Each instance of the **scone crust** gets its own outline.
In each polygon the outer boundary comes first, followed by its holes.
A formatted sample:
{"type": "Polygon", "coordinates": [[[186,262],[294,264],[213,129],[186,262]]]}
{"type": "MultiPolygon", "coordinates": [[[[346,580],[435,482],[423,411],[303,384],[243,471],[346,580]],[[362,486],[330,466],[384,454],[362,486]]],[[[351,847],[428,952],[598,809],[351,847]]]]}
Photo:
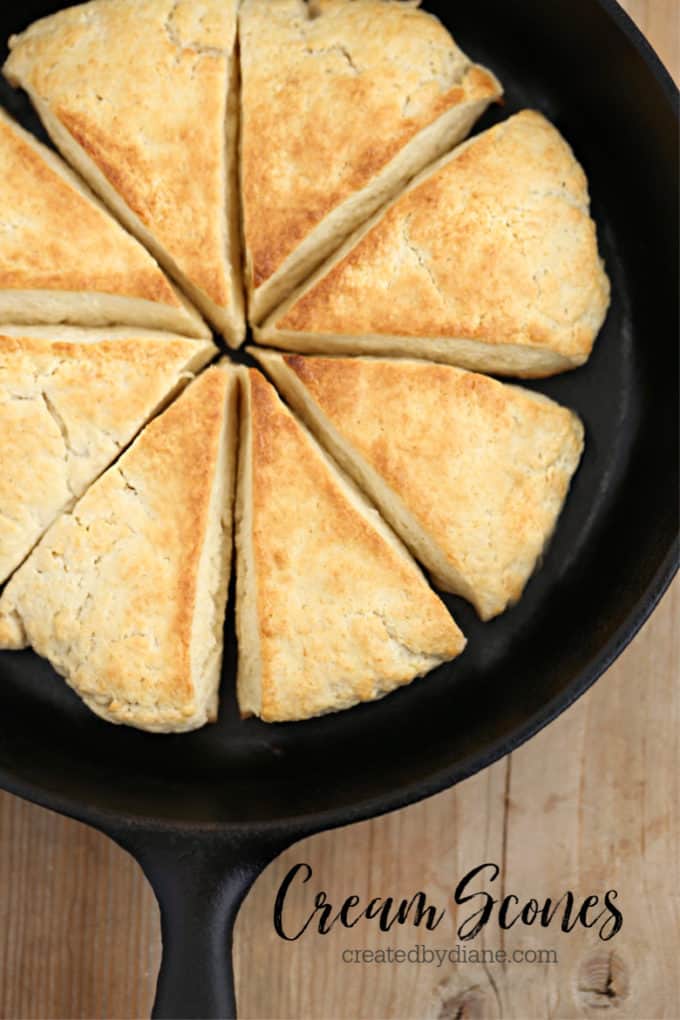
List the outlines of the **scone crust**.
{"type": "Polygon", "coordinates": [[[191,677],[191,640],[200,556],[207,523],[228,390],[234,383],[233,371],[222,367],[207,368],[160,417],[151,422],[126,453],[88,491],[72,511],[56,522],[7,586],[0,600],[0,635],[9,633],[17,613],[29,644],[54,665],[93,710],[113,721],[153,729],[190,729],[207,721],[206,708],[198,705],[191,677]]]}
{"type": "Polygon", "coordinates": [[[232,298],[226,240],[226,197],[227,179],[225,127],[229,69],[236,38],[236,0],[94,0],[40,20],[10,40],[11,53],[4,70],[8,78],[43,100],[134,213],[168,251],[184,274],[220,307],[228,307],[232,298]]]}
{"type": "Polygon", "coordinates": [[[584,427],[575,413],[540,394],[450,366],[402,359],[283,357],[285,364],[299,379],[322,412],[364,462],[373,468],[435,543],[441,555],[441,566],[463,579],[480,614],[487,620],[518,600],[556,524],[583,450],[584,427]]]}
{"type": "Polygon", "coordinates": [[[68,172],[60,173],[54,165],[58,158],[47,150],[0,110],[0,205],[3,211],[0,220],[0,289],[108,293],[160,303],[179,310],[182,304],[176,292],[152,257],[101,205],[73,183],[68,172]]]}
{"type": "Polygon", "coordinates": [[[388,542],[348,500],[337,474],[306,431],[280,401],[274,390],[256,370],[248,371],[252,402],[253,498],[251,537],[257,584],[257,613],[260,631],[261,683],[261,717],[266,721],[301,719],[379,697],[460,653],[466,642],[446,609],[396,538],[388,542]]]}
{"type": "Polygon", "coordinates": [[[577,364],[586,361],[609,304],[609,283],[599,255],[595,225],[590,216],[586,176],[563,137],[541,114],[525,110],[467,142],[399,197],[343,257],[302,291],[293,303],[274,314],[264,335],[275,342],[276,332],[319,336],[461,338],[483,341],[487,345],[507,345],[546,348],[577,364]]]}
{"type": "Polygon", "coordinates": [[[467,102],[496,99],[501,91],[494,75],[472,62],[460,51],[439,21],[414,5],[385,0],[321,0],[309,5],[297,0],[243,0],[240,16],[242,75],[242,177],[244,228],[253,290],[265,283],[325,216],[373,179],[413,137],[451,108],[467,102]]]}

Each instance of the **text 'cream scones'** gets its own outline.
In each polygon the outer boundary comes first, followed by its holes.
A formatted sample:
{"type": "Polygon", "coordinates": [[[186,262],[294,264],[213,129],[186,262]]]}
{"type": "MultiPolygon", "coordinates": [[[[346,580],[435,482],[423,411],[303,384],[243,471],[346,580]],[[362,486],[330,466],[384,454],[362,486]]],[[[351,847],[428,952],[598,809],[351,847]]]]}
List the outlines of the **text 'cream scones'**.
{"type": "Polygon", "coordinates": [[[235,346],[242,342],[245,327],[240,272],[240,253],[236,163],[238,103],[236,91],[238,72],[235,55],[237,0],[95,0],[46,16],[9,41],[11,52],[4,69],[9,81],[26,89],[55,144],[133,233],[142,240],[216,328],[235,346]]]}
{"type": "Polygon", "coordinates": [[[216,353],[213,343],[124,328],[97,331],[55,326],[29,327],[0,327],[0,562],[0,584],[28,554],[50,524],[83,493],[89,484],[113,461],[138,432],[216,353]]]}
{"type": "Polygon", "coordinates": [[[29,647],[48,659],[94,712],[110,721],[153,731],[182,731],[196,728],[216,718],[224,617],[231,558],[232,496],[236,456],[238,383],[233,367],[208,367],[163,414],[150,423],[115,465],[97,480],[70,512],[59,518],[8,583],[0,599],[0,648],[29,647]]]}
{"type": "Polygon", "coordinates": [[[272,386],[256,370],[243,371],[240,454],[236,506],[238,678],[238,696],[242,715],[256,714],[267,722],[298,720],[341,709],[382,696],[461,653],[466,640],[400,541],[280,400],[272,386]]]}
{"type": "Polygon", "coordinates": [[[121,324],[168,330],[190,336],[207,337],[210,333],[200,316],[174,288],[150,254],[124,230],[57,155],[33,138],[0,109],[0,323],[68,323],[86,326],[121,324]]]}
{"type": "Polygon", "coordinates": [[[590,216],[587,180],[573,153],[558,131],[539,113],[525,110],[470,140],[417,179],[410,188],[357,234],[265,322],[257,336],[271,345],[300,352],[397,354],[426,357],[471,369],[527,377],[545,376],[581,365],[587,360],[609,304],[609,283],[598,252],[596,229],[590,216]]]}
{"type": "Polygon", "coordinates": [[[419,4],[374,0],[243,0],[240,13],[240,40],[242,91],[241,172],[249,315],[257,323],[361,223],[405,185],[411,177],[466,136],[475,121],[502,90],[493,74],[470,61],[435,17],[417,9],[419,4]]]}
{"type": "Polygon", "coordinates": [[[483,619],[490,619],[518,600],[554,529],[583,449],[583,427],[576,414],[541,395],[448,365],[402,359],[303,357],[253,351],[296,411],[369,496],[441,588],[459,594],[473,603],[483,619]]]}

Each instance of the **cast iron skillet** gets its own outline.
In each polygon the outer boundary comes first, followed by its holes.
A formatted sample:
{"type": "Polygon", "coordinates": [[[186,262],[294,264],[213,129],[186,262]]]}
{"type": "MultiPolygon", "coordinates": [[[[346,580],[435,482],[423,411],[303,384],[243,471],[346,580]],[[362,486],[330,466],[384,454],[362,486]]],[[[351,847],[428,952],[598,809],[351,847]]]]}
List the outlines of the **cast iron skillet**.
{"type": "MultiPolygon", "coordinates": [[[[161,903],[164,952],[155,1011],[156,1017],[230,1017],[235,1009],[228,957],[236,909],[259,871],[282,850],[305,835],[395,809],[454,784],[509,752],[557,716],[612,663],[654,608],[677,566],[678,478],[677,409],[677,95],[670,79],[645,41],[613,0],[477,0],[470,4],[429,3],[468,53],[497,71],[506,88],[506,109],[490,111],[478,130],[527,105],[544,111],[570,141],[588,173],[601,244],[613,285],[612,309],[588,367],[538,384],[537,388],[578,410],[587,425],[586,453],[553,543],[519,606],[486,626],[463,601],[446,598],[470,642],[463,658],[379,703],[306,723],[274,726],[238,719],[233,689],[236,652],[231,614],[228,623],[220,723],[191,735],[165,738],[107,725],[90,714],[44,662],[31,653],[0,655],[0,784],[8,790],[102,829],[139,859],[161,903]]],[[[33,1],[1,9],[1,39],[62,3],[33,1]]],[[[25,99],[3,86],[1,100],[35,131],[41,130],[25,99]]]]}

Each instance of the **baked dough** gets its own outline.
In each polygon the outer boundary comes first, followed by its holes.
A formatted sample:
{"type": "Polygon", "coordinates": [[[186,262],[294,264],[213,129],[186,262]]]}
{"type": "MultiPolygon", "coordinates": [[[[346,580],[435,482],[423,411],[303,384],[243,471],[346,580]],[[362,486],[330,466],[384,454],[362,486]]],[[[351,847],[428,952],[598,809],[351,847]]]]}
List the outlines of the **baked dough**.
{"type": "Polygon", "coordinates": [[[243,371],[240,455],[236,515],[237,578],[238,698],[243,715],[257,715],[267,722],[303,719],[375,699],[457,656],[466,644],[462,634],[399,540],[281,402],[273,388],[256,370],[243,371]]]}
{"type": "Polygon", "coordinates": [[[51,662],[94,712],[111,721],[153,731],[181,731],[197,728],[216,717],[224,616],[230,567],[238,388],[235,369],[225,366],[206,369],[163,414],[150,423],[124,455],[87,492],[71,511],[59,518],[8,583],[0,600],[0,648],[19,648],[30,645],[51,662]]]}
{"type": "Polygon", "coordinates": [[[418,4],[383,0],[244,0],[239,14],[242,86],[242,191],[250,320],[257,323],[376,209],[399,191],[411,177],[463,138],[491,101],[499,98],[502,89],[493,74],[470,61],[435,17],[417,9],[418,4]]]}
{"type": "Polygon", "coordinates": [[[429,570],[437,586],[472,601],[482,619],[490,619],[518,600],[554,529],[583,449],[583,425],[574,413],[542,395],[446,365],[402,359],[300,357],[253,350],[288,401],[336,459],[353,476],[415,555],[429,570]]]}
{"type": "Polygon", "coordinates": [[[103,326],[113,323],[173,331],[188,336],[207,337],[210,333],[200,316],[174,288],[149,253],[118,224],[58,156],[34,139],[0,109],[0,319],[0,323],[73,323],[86,326],[103,326]]]}
{"type": "Polygon", "coordinates": [[[122,328],[99,331],[51,327],[9,327],[0,331],[0,569],[0,585],[28,554],[55,518],[73,503],[155,414],[217,353],[212,343],[122,328]]]}
{"type": "Polygon", "coordinates": [[[10,40],[11,53],[4,70],[9,81],[26,89],[55,144],[133,233],[144,242],[214,326],[236,347],[244,337],[236,178],[238,100],[236,94],[238,71],[235,54],[237,0],[95,0],[43,18],[10,40]]]}
{"type": "Polygon", "coordinates": [[[598,253],[595,225],[590,217],[586,177],[560,133],[538,113],[526,110],[468,141],[423,175],[385,211],[363,228],[256,332],[258,338],[271,345],[300,352],[398,354],[432,358],[474,370],[527,377],[547,376],[585,363],[609,306],[609,283],[598,253]]]}

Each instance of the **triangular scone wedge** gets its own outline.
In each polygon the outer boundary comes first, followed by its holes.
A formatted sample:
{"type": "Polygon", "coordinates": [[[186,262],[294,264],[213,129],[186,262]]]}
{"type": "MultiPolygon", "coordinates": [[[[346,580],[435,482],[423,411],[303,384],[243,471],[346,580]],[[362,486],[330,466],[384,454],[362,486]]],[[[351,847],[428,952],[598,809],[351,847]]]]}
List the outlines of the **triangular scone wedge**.
{"type": "Polygon", "coordinates": [[[587,360],[609,304],[609,284],[598,251],[595,225],[590,216],[586,177],[566,142],[552,125],[537,112],[525,111],[469,140],[423,176],[343,247],[317,274],[272,315],[256,334],[263,343],[300,352],[397,354],[425,357],[475,370],[525,377],[545,376],[581,365],[587,360]]]}
{"type": "Polygon", "coordinates": [[[519,598],[554,529],[583,449],[583,427],[577,415],[542,395],[446,365],[400,359],[300,357],[253,351],[291,404],[338,461],[353,476],[442,589],[459,594],[473,603],[483,620],[496,616],[519,598]]]}
{"type": "Polygon", "coordinates": [[[122,328],[97,331],[63,327],[16,327],[0,327],[0,572],[0,585],[25,558],[45,531],[118,456],[151,417],[158,413],[217,352],[212,342],[185,339],[167,334],[122,328]]]}
{"type": "Polygon", "coordinates": [[[235,54],[237,0],[96,0],[43,18],[10,40],[11,53],[3,71],[12,84],[22,86],[29,94],[56,146],[127,226],[148,247],[210,321],[235,347],[243,340],[244,330],[236,160],[238,102],[236,92],[238,73],[235,54]]]}
{"type": "Polygon", "coordinates": [[[209,337],[209,330],[199,314],[172,285],[151,255],[119,224],[60,158],[0,111],[0,323],[66,323],[88,326],[119,324],[170,331],[193,337],[209,337]]]}
{"type": "Polygon", "coordinates": [[[115,465],[97,480],[72,510],[58,519],[7,585],[0,599],[0,647],[17,649],[29,645],[51,662],[93,711],[107,720],[159,732],[191,730],[216,719],[223,639],[223,627],[232,548],[232,489],[235,472],[238,386],[235,369],[226,366],[206,369],[163,414],[151,422],[115,465]]]}
{"type": "Polygon", "coordinates": [[[242,715],[257,715],[267,722],[299,720],[376,699],[460,654],[466,640],[400,541],[282,403],[269,383],[256,371],[243,372],[240,455],[236,515],[237,583],[236,623],[239,647],[238,698],[242,715]]]}
{"type": "Polygon", "coordinates": [[[241,172],[250,322],[258,323],[368,216],[400,190],[411,177],[467,135],[474,122],[503,91],[494,75],[470,61],[435,17],[417,9],[418,3],[373,0],[243,0],[240,15],[242,93],[241,172]]]}

